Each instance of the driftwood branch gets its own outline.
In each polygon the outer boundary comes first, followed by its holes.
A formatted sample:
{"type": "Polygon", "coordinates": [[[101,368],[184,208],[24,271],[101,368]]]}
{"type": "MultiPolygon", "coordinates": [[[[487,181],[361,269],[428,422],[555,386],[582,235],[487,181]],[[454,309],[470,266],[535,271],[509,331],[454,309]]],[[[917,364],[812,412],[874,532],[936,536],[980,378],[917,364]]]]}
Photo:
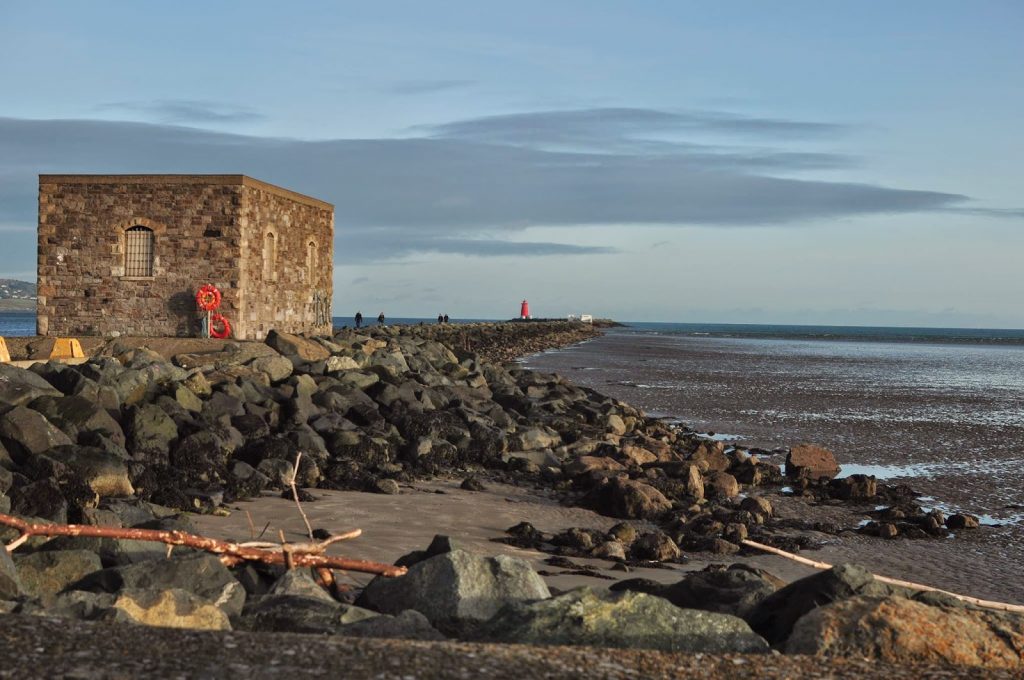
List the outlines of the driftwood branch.
{"type": "Polygon", "coordinates": [[[33,536],[77,536],[137,540],[161,542],[171,546],[184,546],[218,554],[222,562],[230,566],[246,561],[254,561],[272,564],[287,564],[292,566],[334,569],[376,574],[392,577],[404,575],[407,568],[380,563],[340,557],[329,556],[322,554],[329,545],[335,542],[358,536],[361,530],[351,531],[318,543],[286,544],[284,551],[280,547],[270,548],[264,543],[257,546],[220,540],[175,530],[171,531],[82,525],[71,525],[32,523],[17,517],[0,513],[0,525],[11,526],[22,533],[19,537],[6,546],[6,551],[11,552],[33,536]]]}
{"type": "MultiPolygon", "coordinates": [[[[872,574],[876,580],[892,585],[918,590],[941,593],[980,607],[1015,612],[1024,612],[1024,605],[1005,603],[980,599],[913,582],[872,574]]],[[[743,540],[742,544],[760,550],[784,557],[791,560],[817,569],[824,570],[832,569],[833,565],[828,563],[809,559],[771,546],[749,540],[743,540]]]]}
{"type": "Polygon", "coordinates": [[[295,460],[294,467],[289,482],[295,503],[307,529],[307,534],[311,541],[314,540],[313,530],[307,515],[302,507],[298,492],[297,483],[302,455],[302,451],[298,452],[295,460]]]}

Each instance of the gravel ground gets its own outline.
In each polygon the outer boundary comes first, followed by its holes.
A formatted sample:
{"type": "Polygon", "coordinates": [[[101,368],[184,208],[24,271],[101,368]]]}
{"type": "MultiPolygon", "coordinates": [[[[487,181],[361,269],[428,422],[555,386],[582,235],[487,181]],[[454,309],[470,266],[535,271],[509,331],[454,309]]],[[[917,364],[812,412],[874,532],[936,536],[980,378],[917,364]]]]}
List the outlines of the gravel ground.
{"type": "Polygon", "coordinates": [[[814,678],[887,678],[891,680],[937,678],[1006,678],[1019,676],[982,669],[896,666],[867,661],[847,660],[825,661],[808,656],[771,656],[679,654],[629,650],[376,640],[305,635],[207,632],[20,616],[0,615],[0,678],[132,679],[143,678],[335,678],[526,678],[666,678],[679,677],[737,679],[814,678]]]}

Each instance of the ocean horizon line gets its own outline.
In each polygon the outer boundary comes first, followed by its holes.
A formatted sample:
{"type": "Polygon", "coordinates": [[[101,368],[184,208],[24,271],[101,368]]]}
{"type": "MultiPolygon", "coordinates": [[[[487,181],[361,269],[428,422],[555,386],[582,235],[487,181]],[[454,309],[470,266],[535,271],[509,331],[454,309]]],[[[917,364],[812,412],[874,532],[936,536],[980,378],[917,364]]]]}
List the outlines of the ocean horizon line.
{"type": "MultiPolygon", "coordinates": [[[[1009,345],[1024,345],[1024,328],[990,328],[980,327],[811,324],[651,321],[627,321],[613,320],[622,327],[613,329],[618,332],[664,334],[677,336],[822,341],[831,341],[1009,345]]],[[[35,312],[23,310],[0,311],[0,336],[22,337],[35,335],[35,312]]],[[[416,317],[394,316],[385,318],[388,325],[429,324],[437,323],[436,317],[416,317]]],[[[450,316],[450,323],[459,324],[509,321],[514,317],[496,318],[463,318],[450,316]]],[[[334,327],[353,326],[352,316],[331,316],[334,327]]],[[[367,315],[365,325],[376,324],[375,315],[367,315]]],[[[565,317],[546,317],[555,320],[565,317]]]]}

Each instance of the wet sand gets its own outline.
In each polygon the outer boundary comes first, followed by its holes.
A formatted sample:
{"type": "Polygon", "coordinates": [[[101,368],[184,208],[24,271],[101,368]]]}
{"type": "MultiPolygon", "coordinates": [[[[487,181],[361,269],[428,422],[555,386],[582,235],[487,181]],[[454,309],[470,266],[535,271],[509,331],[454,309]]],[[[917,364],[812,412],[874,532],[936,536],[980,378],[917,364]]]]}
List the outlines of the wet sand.
{"type": "MultiPolygon", "coordinates": [[[[486,483],[487,491],[475,492],[459,489],[460,479],[432,479],[403,486],[400,495],[389,495],[349,491],[311,490],[318,500],[302,505],[314,528],[323,528],[337,533],[357,527],[364,533],[358,538],[333,547],[330,553],[389,563],[408,552],[425,549],[436,534],[448,535],[468,550],[488,555],[509,554],[529,560],[536,571],[563,571],[543,563],[549,554],[519,548],[490,540],[505,536],[506,529],[522,521],[528,521],[543,532],[556,532],[571,527],[585,527],[606,530],[620,521],[580,508],[560,506],[550,493],[502,484],[486,483]]],[[[200,533],[224,539],[249,540],[251,533],[247,511],[259,533],[269,524],[266,535],[276,538],[278,530],[283,530],[287,540],[306,541],[304,523],[293,501],[268,495],[261,498],[233,504],[231,517],[191,516],[200,533]]],[[[611,570],[612,561],[574,558],[574,562],[591,566],[616,579],[639,576],[670,583],[679,579],[680,570],[705,566],[705,561],[670,569],[638,569],[628,574],[611,570]]],[[[572,575],[545,577],[550,586],[564,590],[582,585],[604,587],[613,581],[572,575]]],[[[371,577],[353,574],[354,583],[365,584],[371,577]]]]}
{"type": "Polygon", "coordinates": [[[879,343],[797,343],[781,341],[644,336],[612,331],[608,335],[565,349],[536,355],[523,361],[528,368],[554,372],[644,409],[648,414],[673,416],[695,429],[733,434],[743,444],[771,448],[811,440],[832,448],[847,472],[877,474],[887,482],[906,484],[926,495],[921,504],[971,512],[996,525],[945,540],[886,540],[853,535],[829,538],[830,546],[807,556],[826,561],[858,561],[884,574],[991,599],[1024,603],[1024,577],[1018,571],[1024,560],[1024,515],[1018,506],[1024,503],[1024,401],[1020,401],[1021,368],[1006,360],[1020,349],[928,346],[888,347],[879,343]],[[979,376],[991,378],[991,384],[978,383],[979,376]]]}
{"type": "MultiPolygon", "coordinates": [[[[436,479],[402,487],[402,494],[389,495],[344,491],[312,490],[318,500],[303,505],[313,527],[339,532],[353,528],[362,528],[363,536],[332,548],[331,553],[390,563],[408,552],[426,548],[435,534],[448,534],[468,549],[485,554],[511,554],[528,560],[537,571],[562,572],[543,562],[550,555],[491,541],[504,535],[504,530],[524,520],[545,532],[556,532],[571,527],[607,529],[619,521],[584,509],[560,506],[549,492],[491,483],[483,493],[459,489],[460,479],[436,479]]],[[[917,541],[886,541],[845,531],[841,536],[814,534],[828,545],[821,550],[803,552],[804,556],[831,563],[856,562],[886,576],[911,580],[980,598],[1024,604],[1017,563],[989,563],[979,572],[977,561],[991,542],[1000,540],[998,529],[985,528],[956,539],[917,541]]],[[[685,571],[702,569],[709,564],[728,564],[739,561],[766,569],[787,582],[812,574],[816,570],[775,555],[718,556],[691,552],[687,563],[667,569],[636,569],[628,573],[611,569],[613,563],[606,560],[572,558],[576,563],[589,565],[614,581],[579,575],[545,576],[549,586],[563,590],[583,585],[601,589],[618,580],[640,576],[668,583],[677,581],[685,571]]],[[[251,540],[249,514],[257,531],[275,540],[280,529],[289,541],[305,541],[305,525],[293,502],[269,495],[255,500],[233,503],[230,517],[198,516],[191,518],[200,533],[230,540],[251,540]]],[[[812,519],[854,528],[862,515],[840,505],[810,506],[806,500],[767,494],[781,519],[812,519]]],[[[349,574],[349,583],[364,585],[370,576],[349,574]]]]}

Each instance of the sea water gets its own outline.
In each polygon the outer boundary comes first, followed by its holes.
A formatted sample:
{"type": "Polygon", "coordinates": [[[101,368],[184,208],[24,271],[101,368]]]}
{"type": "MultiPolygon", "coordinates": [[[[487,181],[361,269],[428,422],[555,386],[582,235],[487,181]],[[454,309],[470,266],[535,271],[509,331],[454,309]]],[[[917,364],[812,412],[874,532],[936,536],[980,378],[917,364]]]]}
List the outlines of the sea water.
{"type": "MultiPolygon", "coordinates": [[[[0,336],[11,337],[33,336],[36,332],[36,314],[32,312],[0,312],[0,336]]],[[[436,317],[430,318],[408,317],[397,317],[393,319],[386,319],[387,325],[404,325],[437,324],[436,317]]],[[[350,317],[332,317],[333,324],[337,329],[345,326],[354,327],[354,319],[350,317]]],[[[450,323],[458,324],[479,322],[483,319],[450,319],[450,323]]],[[[376,325],[376,315],[365,315],[363,326],[376,325]]]]}
{"type": "Polygon", "coordinates": [[[888,480],[903,481],[950,506],[1011,521],[1019,521],[1024,500],[1024,330],[900,328],[637,323],[579,345],[528,358],[527,367],[560,372],[572,380],[615,396],[652,414],[674,418],[698,430],[731,433],[736,441],[769,449],[803,441],[817,442],[834,450],[847,472],[875,470],[888,480]]]}

